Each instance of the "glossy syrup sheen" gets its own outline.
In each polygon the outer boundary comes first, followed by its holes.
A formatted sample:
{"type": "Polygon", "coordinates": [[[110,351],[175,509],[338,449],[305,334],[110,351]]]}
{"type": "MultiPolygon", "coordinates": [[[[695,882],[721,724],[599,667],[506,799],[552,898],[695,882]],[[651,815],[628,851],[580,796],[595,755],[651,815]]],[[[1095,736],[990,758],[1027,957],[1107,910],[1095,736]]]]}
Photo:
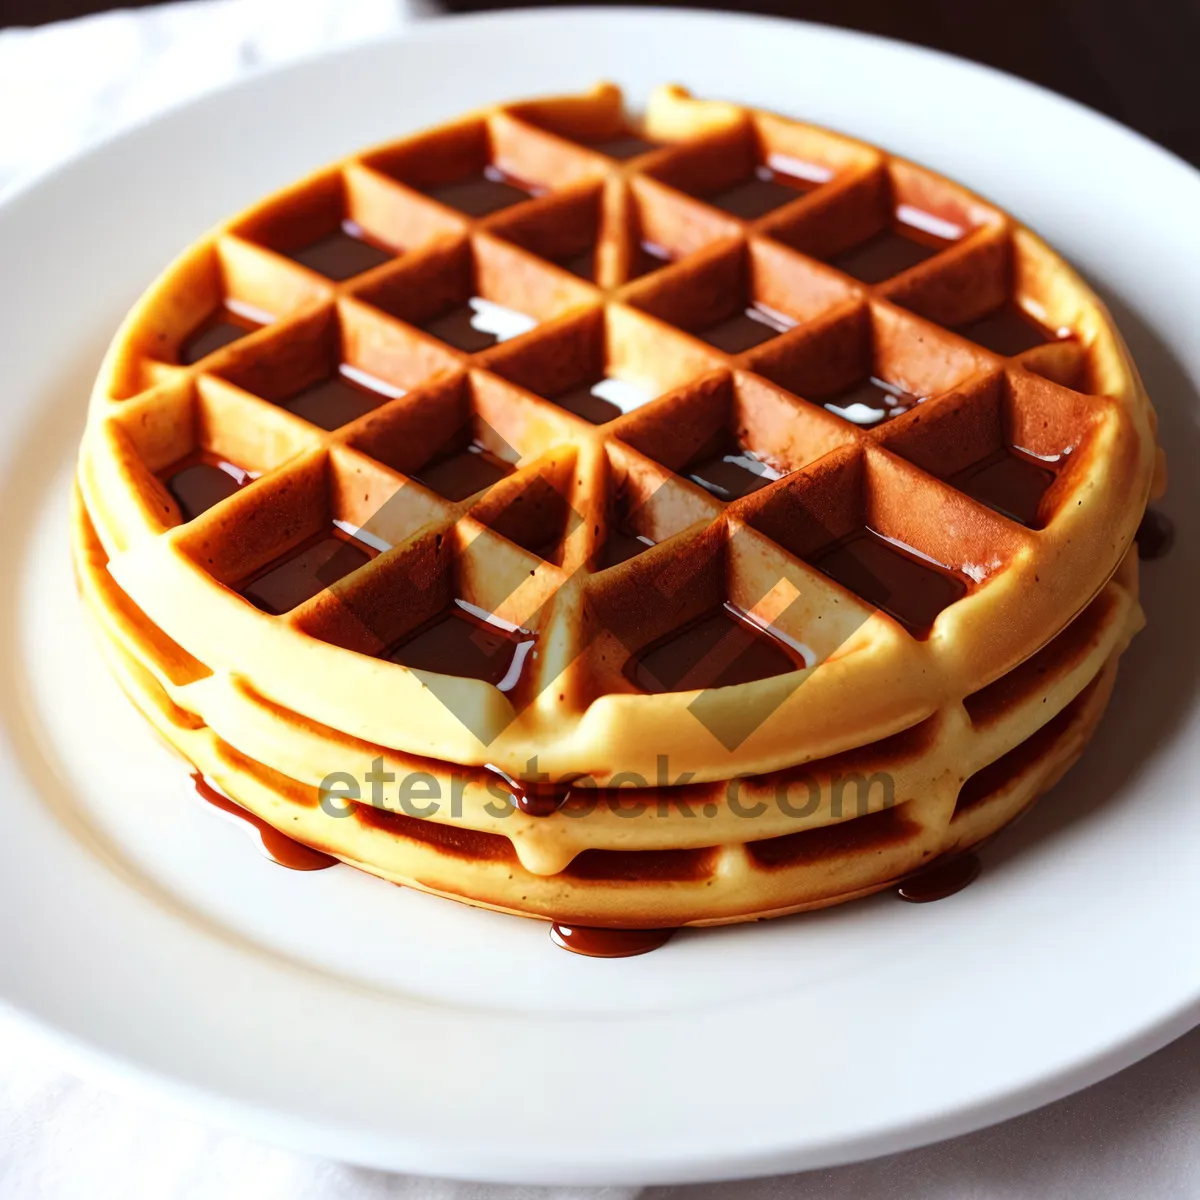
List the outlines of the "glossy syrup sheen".
{"type": "Polygon", "coordinates": [[[219,792],[198,773],[193,773],[192,780],[197,795],[208,804],[243,823],[256,834],[266,855],[277,864],[297,871],[313,871],[326,869],[339,863],[336,858],[311,848],[280,832],[268,823],[219,792]]]}
{"type": "Polygon", "coordinates": [[[810,560],[814,566],[871,604],[892,616],[918,637],[926,637],[939,612],[966,594],[970,582],[965,575],[930,561],[867,528],[861,528],[826,548],[810,560]]]}
{"type": "Polygon", "coordinates": [[[1040,510],[1043,499],[1056,478],[1055,472],[1043,461],[1012,447],[1003,447],[949,478],[950,485],[1007,517],[1030,528],[1041,528],[1040,510]]]}
{"type": "Polygon", "coordinates": [[[833,266],[864,283],[871,284],[880,283],[916,266],[953,244],[954,239],[939,236],[901,219],[897,216],[889,226],[873,236],[833,257],[830,261],[833,266]]]}
{"type": "Polygon", "coordinates": [[[288,254],[293,260],[333,281],[342,281],[390,261],[400,251],[370,234],[354,221],[347,219],[341,222],[338,228],[303,247],[288,254]]]}
{"type": "Polygon", "coordinates": [[[192,365],[230,344],[262,328],[273,319],[269,314],[253,309],[234,300],[227,300],[218,306],[186,336],[179,350],[179,362],[183,365],[192,365]]]}
{"type": "Polygon", "coordinates": [[[987,315],[957,329],[960,335],[993,352],[1008,357],[1016,356],[1035,347],[1056,339],[1056,335],[1044,327],[1022,308],[1010,301],[987,315]]]}
{"type": "Polygon", "coordinates": [[[478,176],[428,189],[427,194],[436,200],[469,216],[482,217],[529,199],[545,190],[536,185],[520,179],[493,164],[488,164],[478,176]]]}
{"type": "Polygon", "coordinates": [[[472,442],[462,450],[454,451],[433,459],[411,476],[417,482],[453,502],[461,501],[492,485],[513,472],[513,466],[490,452],[478,442],[472,442]]]}
{"type": "Polygon", "coordinates": [[[550,939],[561,948],[582,956],[598,958],[622,958],[635,956],[655,950],[666,944],[675,933],[675,929],[648,929],[634,930],[576,926],[566,923],[556,922],[551,925],[550,939]]]}
{"type": "Polygon", "coordinates": [[[466,353],[476,353],[495,345],[498,339],[494,333],[478,328],[474,310],[466,303],[422,325],[424,331],[444,342],[466,353]]]}
{"type": "Polygon", "coordinates": [[[727,602],[652,643],[632,658],[626,668],[626,675],[642,692],[653,694],[741,684],[803,669],[806,663],[801,653],[764,629],[731,603],[727,602]]]}
{"type": "Polygon", "coordinates": [[[561,808],[570,794],[571,784],[546,780],[533,781],[511,778],[492,768],[493,773],[508,792],[516,809],[525,815],[537,817],[550,816],[561,808]]]}
{"type": "Polygon", "coordinates": [[[754,220],[820,187],[826,179],[798,173],[806,170],[812,175],[827,174],[814,165],[795,162],[782,156],[772,156],[767,163],[757,166],[752,176],[725,190],[707,197],[708,202],[744,220],[754,220]]]}
{"type": "Polygon", "coordinates": [[[643,240],[633,249],[629,272],[629,279],[638,279],[675,261],[675,256],[671,250],[659,244],[643,240]]]}
{"type": "Polygon", "coordinates": [[[876,376],[871,376],[835,394],[822,398],[821,402],[826,409],[860,427],[867,428],[878,425],[895,418],[921,402],[921,398],[886,380],[876,376]]]}
{"type": "Polygon", "coordinates": [[[945,899],[961,891],[977,879],[981,872],[982,867],[979,857],[972,852],[950,856],[903,880],[897,887],[897,895],[902,899],[911,903],[928,903],[945,899]]]}
{"type": "Polygon", "coordinates": [[[703,452],[697,460],[685,468],[686,477],[718,499],[727,503],[758,490],[781,477],[784,472],[776,468],[752,451],[741,446],[730,433],[719,438],[715,450],[703,452]]]}
{"type": "Polygon", "coordinates": [[[613,159],[622,161],[648,153],[659,148],[659,144],[652,142],[633,134],[626,134],[602,142],[590,144],[591,149],[613,159]]]}
{"type": "Polygon", "coordinates": [[[648,538],[618,523],[610,525],[600,560],[599,569],[603,570],[634,558],[656,544],[648,538]]]}
{"type": "Polygon", "coordinates": [[[401,394],[403,390],[341,363],[336,372],[302,390],[282,403],[282,407],[326,431],[332,431],[355,420],[401,394]]]}
{"type": "Polygon", "coordinates": [[[507,693],[514,688],[528,667],[536,638],[532,632],[524,629],[511,630],[483,619],[458,604],[452,604],[430,620],[408,634],[384,655],[391,661],[415,669],[482,680],[507,693]]]}
{"type": "Polygon", "coordinates": [[[293,609],[330,587],[374,557],[375,551],[336,527],[331,526],[327,531],[319,533],[291,551],[270,563],[241,586],[240,593],[258,608],[273,615],[280,615],[293,609]]]}
{"type": "Polygon", "coordinates": [[[604,424],[622,415],[622,410],[616,405],[600,396],[595,395],[592,389],[606,377],[598,376],[587,380],[573,388],[552,397],[554,403],[594,425],[604,424]]]}
{"type": "Polygon", "coordinates": [[[160,476],[179,508],[184,521],[189,521],[235,493],[253,479],[251,473],[207,451],[197,451],[167,468],[160,476]]]}
{"type": "Polygon", "coordinates": [[[757,303],[753,303],[743,311],[701,332],[700,336],[711,345],[730,355],[740,354],[778,336],[794,327],[795,323],[790,317],[757,303]]]}
{"type": "MultiPolygon", "coordinates": [[[[643,241],[632,248],[627,281],[637,279],[674,261],[674,255],[666,247],[647,241],[643,241]]],[[[581,251],[558,260],[560,266],[588,282],[596,282],[596,247],[594,244],[581,251]]]]}
{"type": "Polygon", "coordinates": [[[482,297],[475,296],[443,312],[421,326],[426,333],[465,353],[474,354],[528,331],[538,323],[529,315],[482,297]]]}

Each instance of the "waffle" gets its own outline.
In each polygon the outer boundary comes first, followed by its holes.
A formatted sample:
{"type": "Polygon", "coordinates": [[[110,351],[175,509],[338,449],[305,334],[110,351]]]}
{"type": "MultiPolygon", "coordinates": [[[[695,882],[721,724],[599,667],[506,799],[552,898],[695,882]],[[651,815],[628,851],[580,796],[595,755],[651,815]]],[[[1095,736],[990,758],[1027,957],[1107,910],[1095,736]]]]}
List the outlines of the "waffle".
{"type": "Polygon", "coordinates": [[[938,856],[979,843],[1021,811],[1075,760],[1105,708],[1120,654],[1142,622],[1132,536],[1164,474],[1150,404],[1106,309],[1059,256],[1007,215],[939,176],[852,139],[779,117],[660,88],[636,129],[613,86],[497,108],[348,159],[263,202],[204,238],[167,269],[122,325],[98,377],[80,457],[73,547],[86,609],[114,674],[160,734],[246,808],[300,840],[386,878],[504,910],[583,924],[636,927],[733,921],[835,903],[885,886],[938,856]],[[335,771],[360,781],[377,767],[456,801],[424,816],[320,791],[335,771]],[[539,775],[571,784],[558,811],[538,817],[505,802],[506,784],[539,775]]]}

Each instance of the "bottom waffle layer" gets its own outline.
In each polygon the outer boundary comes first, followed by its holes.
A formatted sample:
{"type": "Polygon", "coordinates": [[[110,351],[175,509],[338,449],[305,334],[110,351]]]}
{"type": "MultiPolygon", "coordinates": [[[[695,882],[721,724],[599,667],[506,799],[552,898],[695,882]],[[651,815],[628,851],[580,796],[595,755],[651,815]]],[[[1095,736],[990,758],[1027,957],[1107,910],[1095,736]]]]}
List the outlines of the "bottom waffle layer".
{"type": "MultiPolygon", "coordinates": [[[[796,832],[761,836],[762,825],[746,820],[743,841],[730,840],[728,822],[698,814],[687,825],[687,845],[670,846],[681,821],[660,821],[653,826],[656,843],[646,848],[596,846],[576,853],[556,870],[530,870],[518,838],[447,820],[422,819],[363,803],[323,803],[317,786],[262,762],[214,731],[201,713],[176,701],[187,689],[172,688],[153,626],[140,630],[140,640],[130,638],[131,602],[115,587],[83,506],[77,499],[73,532],[75,564],[86,611],[104,658],[126,693],[166,743],[246,810],[295,840],[387,880],[505,912],[580,925],[637,928],[716,924],[764,918],[837,904],[888,887],[946,854],[967,849],[996,833],[1056,782],[1079,756],[1101,718],[1113,688],[1119,655],[1141,618],[1131,597],[1119,621],[1100,622],[1072,670],[1062,669],[1073,690],[1050,720],[966,776],[925,788],[897,786],[895,802],[798,828],[796,832]]],[[[527,828],[551,828],[559,818],[525,818],[527,828]]],[[[1127,597],[1136,592],[1136,565],[1125,569],[1127,597]]],[[[897,779],[914,778],[911,764],[897,763],[897,779]]],[[[1028,698],[1018,717],[1038,701],[1028,698]]]]}

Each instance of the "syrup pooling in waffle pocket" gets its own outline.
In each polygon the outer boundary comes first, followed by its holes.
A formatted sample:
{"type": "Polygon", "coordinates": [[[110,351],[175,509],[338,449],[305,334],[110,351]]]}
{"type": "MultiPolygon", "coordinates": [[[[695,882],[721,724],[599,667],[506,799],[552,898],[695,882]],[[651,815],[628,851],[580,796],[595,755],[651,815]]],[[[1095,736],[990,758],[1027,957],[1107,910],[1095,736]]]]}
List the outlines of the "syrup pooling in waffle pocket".
{"type": "Polygon", "coordinates": [[[234,673],[270,702],[361,742],[495,771],[519,793],[532,755],[556,787],[535,838],[556,838],[575,780],[651,779],[664,751],[677,774],[715,782],[834,754],[933,719],[1044,647],[1103,586],[1126,552],[1148,492],[1154,451],[1149,408],[1101,307],[1053,253],[1001,213],[942,178],[847,138],[772,116],[661,92],[640,129],[626,122],[617,93],[605,88],[574,98],[509,106],[356,157],[266,201],[181,258],[129,318],[99,380],[80,481],[116,579],[149,620],[217,676],[234,673]]]}

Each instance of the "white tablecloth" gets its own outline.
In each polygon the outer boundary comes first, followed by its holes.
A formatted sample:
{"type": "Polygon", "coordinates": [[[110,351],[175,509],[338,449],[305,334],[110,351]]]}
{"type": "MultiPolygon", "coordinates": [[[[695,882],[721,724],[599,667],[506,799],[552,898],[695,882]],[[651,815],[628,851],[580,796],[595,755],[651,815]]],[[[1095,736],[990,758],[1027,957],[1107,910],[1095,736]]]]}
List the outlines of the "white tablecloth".
{"type": "MultiPolygon", "coordinates": [[[[765,1200],[772,1197],[860,1200],[906,1197],[952,1200],[1200,1197],[1200,1031],[1088,1092],[1001,1126],[944,1144],[858,1166],[778,1179],[678,1189],[551,1190],[473,1186],[363,1171],[282,1151],[172,1117],[105,1092],[62,1071],[15,1021],[0,1014],[0,1200],[324,1200],[428,1197],[467,1200],[532,1196],[677,1197],[683,1200],[765,1200]]],[[[0,190],[42,165],[127,122],[266,64],[393,29],[423,9],[423,0],[200,0],[137,12],[121,12],[40,29],[0,32],[0,190]]]]}

